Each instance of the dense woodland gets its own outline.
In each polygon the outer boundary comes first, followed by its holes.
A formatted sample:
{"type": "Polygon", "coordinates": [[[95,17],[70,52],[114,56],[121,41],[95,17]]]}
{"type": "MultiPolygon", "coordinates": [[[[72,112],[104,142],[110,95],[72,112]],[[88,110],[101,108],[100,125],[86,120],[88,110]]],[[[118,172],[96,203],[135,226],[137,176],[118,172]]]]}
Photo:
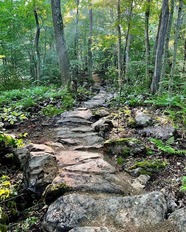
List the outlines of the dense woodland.
{"type": "MultiPolygon", "coordinates": [[[[82,102],[90,99],[102,89],[114,97],[107,109],[110,113],[110,117],[118,120],[118,127],[125,127],[133,136],[134,122],[133,118],[137,108],[154,116],[160,124],[171,124],[177,131],[177,138],[172,137],[166,141],[155,139],[142,139],[150,155],[156,154],[161,163],[166,153],[172,169],[179,170],[174,166],[181,162],[185,162],[186,146],[185,142],[186,126],[186,0],[180,0],[50,0],[0,0],[0,134],[0,232],[13,231],[40,231],[42,208],[44,204],[43,199],[31,196],[24,192],[20,174],[21,167],[15,161],[12,149],[24,146],[24,142],[32,141],[37,131],[36,127],[42,130],[42,123],[52,126],[56,119],[65,111],[80,106],[82,102]],[[6,134],[15,132],[20,133],[14,137],[6,134]],[[30,230],[30,226],[37,224],[36,229],[30,230]],[[7,230],[10,223],[12,230],[7,230]],[[25,201],[20,207],[23,197],[25,201]],[[18,224],[14,223],[18,220],[18,224]]],[[[179,172],[179,182],[172,192],[180,193],[179,189],[186,191],[186,173],[185,168],[179,172]]],[[[122,166],[123,157],[117,157],[116,165],[122,166]]],[[[48,131],[42,131],[39,138],[47,136],[48,131]]],[[[184,193],[180,198],[186,204],[184,193]]]]}
{"type": "Polygon", "coordinates": [[[152,0],[142,1],[129,0],[125,1],[118,0],[96,1],[79,0],[69,1],[41,1],[37,0],[33,1],[7,1],[1,1],[0,10],[2,16],[0,20],[1,30],[1,45],[0,49],[1,59],[0,76],[1,86],[1,90],[18,88],[26,86],[54,84],[67,84],[70,79],[76,81],[81,81],[83,77],[87,75],[91,79],[93,73],[101,73],[103,77],[104,81],[112,83],[117,86],[122,90],[126,90],[130,89],[130,93],[151,91],[153,93],[168,93],[172,96],[172,92],[184,92],[185,87],[184,83],[185,77],[186,55],[185,20],[185,5],[184,0],[177,1],[173,0],[156,1],[152,0]]]}

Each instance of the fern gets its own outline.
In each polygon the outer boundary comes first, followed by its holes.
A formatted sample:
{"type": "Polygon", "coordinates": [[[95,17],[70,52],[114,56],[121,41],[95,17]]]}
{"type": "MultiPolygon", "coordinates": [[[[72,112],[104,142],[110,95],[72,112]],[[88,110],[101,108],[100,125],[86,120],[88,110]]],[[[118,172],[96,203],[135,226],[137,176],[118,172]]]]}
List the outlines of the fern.
{"type": "Polygon", "coordinates": [[[150,141],[156,145],[156,146],[159,150],[164,152],[165,153],[171,154],[180,155],[186,154],[186,150],[178,150],[170,146],[171,141],[172,142],[170,138],[166,143],[165,141],[165,143],[161,140],[153,138],[151,138],[150,141]]]}
{"type": "Polygon", "coordinates": [[[180,188],[180,192],[181,191],[185,192],[186,190],[186,176],[183,176],[182,179],[182,184],[180,188]]]}

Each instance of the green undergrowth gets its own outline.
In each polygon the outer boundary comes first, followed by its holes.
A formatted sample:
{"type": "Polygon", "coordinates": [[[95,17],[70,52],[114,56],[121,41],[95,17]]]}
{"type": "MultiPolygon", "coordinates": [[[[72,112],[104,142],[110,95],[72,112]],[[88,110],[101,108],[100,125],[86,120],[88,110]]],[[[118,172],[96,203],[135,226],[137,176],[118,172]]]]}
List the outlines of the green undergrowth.
{"type": "MultiPolygon", "coordinates": [[[[14,138],[10,135],[5,134],[1,132],[0,135],[0,164],[3,166],[1,167],[6,166],[5,170],[0,169],[0,231],[2,232],[6,232],[7,230],[7,225],[9,222],[10,218],[18,216],[19,213],[17,209],[17,205],[14,199],[17,195],[17,184],[12,184],[12,181],[11,181],[9,176],[4,174],[6,169],[7,171],[9,167],[9,165],[12,169],[17,164],[15,155],[14,154],[13,149],[15,148],[20,147],[24,144],[23,143],[22,139],[18,139],[14,138]]],[[[15,168],[19,168],[19,164],[18,166],[15,168]]]]}
{"type": "Polygon", "coordinates": [[[166,93],[160,96],[147,93],[144,94],[144,91],[139,91],[135,93],[135,91],[132,95],[131,92],[125,91],[124,91],[114,99],[112,103],[113,105],[124,106],[136,107],[137,106],[143,106],[147,107],[148,106],[156,108],[161,108],[161,109],[173,122],[181,124],[186,125],[186,95],[184,94],[180,94],[176,93],[171,97],[166,93]]]}
{"type": "Polygon", "coordinates": [[[180,189],[180,191],[186,192],[186,176],[183,176],[182,179],[182,183],[180,189]]]}
{"type": "Polygon", "coordinates": [[[163,142],[163,141],[159,139],[151,138],[150,140],[158,149],[159,150],[164,153],[166,154],[179,155],[184,155],[186,154],[186,150],[177,149],[171,146],[171,144],[175,143],[174,142],[174,138],[172,136],[170,139],[165,142],[163,142]]]}
{"type": "Polygon", "coordinates": [[[164,160],[164,161],[158,159],[150,160],[145,159],[141,161],[136,161],[134,165],[129,168],[131,170],[139,168],[140,170],[139,169],[139,174],[151,175],[160,171],[160,170],[165,168],[168,164],[168,162],[164,160]]]}
{"type": "Polygon", "coordinates": [[[70,92],[66,89],[57,88],[54,86],[47,87],[45,86],[37,86],[39,87],[34,87],[27,89],[4,91],[0,91],[0,120],[4,123],[14,124],[17,122],[21,122],[29,117],[34,114],[44,115],[51,117],[63,112],[69,109],[74,105],[75,101],[75,94],[70,92]]]}

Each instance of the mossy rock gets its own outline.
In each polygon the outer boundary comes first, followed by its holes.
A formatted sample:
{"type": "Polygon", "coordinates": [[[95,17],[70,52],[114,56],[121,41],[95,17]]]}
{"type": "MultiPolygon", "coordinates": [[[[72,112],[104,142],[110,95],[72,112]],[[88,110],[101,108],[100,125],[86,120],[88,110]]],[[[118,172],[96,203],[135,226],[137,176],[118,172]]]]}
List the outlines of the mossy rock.
{"type": "Polygon", "coordinates": [[[44,199],[46,203],[46,204],[50,204],[51,203],[61,196],[65,194],[65,193],[70,191],[70,189],[65,183],[61,183],[59,184],[51,184],[47,186],[43,194],[44,199]]]}
{"type": "Polygon", "coordinates": [[[158,159],[154,160],[148,160],[146,159],[142,161],[137,161],[133,166],[129,167],[129,170],[132,170],[139,169],[138,173],[140,174],[149,175],[151,176],[156,173],[165,168],[168,164],[168,162],[167,161],[157,160],[158,159]]]}
{"type": "Polygon", "coordinates": [[[139,140],[134,138],[121,138],[117,139],[114,139],[105,141],[104,146],[104,151],[107,155],[116,156],[121,156],[126,157],[130,155],[143,154],[146,152],[146,148],[143,143],[139,140]]]}

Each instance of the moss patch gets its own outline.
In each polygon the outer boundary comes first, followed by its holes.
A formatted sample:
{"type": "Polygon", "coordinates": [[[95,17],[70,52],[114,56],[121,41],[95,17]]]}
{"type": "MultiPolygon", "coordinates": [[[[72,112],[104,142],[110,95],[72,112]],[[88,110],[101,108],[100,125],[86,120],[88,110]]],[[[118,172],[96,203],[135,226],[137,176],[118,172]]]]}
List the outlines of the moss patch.
{"type": "Polygon", "coordinates": [[[61,183],[59,184],[51,184],[47,186],[43,194],[43,196],[45,200],[46,204],[50,204],[51,203],[61,196],[65,194],[66,192],[70,191],[70,189],[65,183],[61,183]]]}
{"type": "Polygon", "coordinates": [[[142,142],[140,140],[133,138],[119,138],[117,139],[109,140],[105,141],[104,146],[104,151],[107,155],[116,156],[121,156],[126,157],[130,155],[134,155],[138,154],[145,153],[146,149],[142,142]]]}
{"type": "Polygon", "coordinates": [[[134,165],[129,168],[131,170],[139,168],[140,170],[139,169],[139,174],[146,174],[151,175],[158,172],[163,169],[168,165],[168,162],[167,161],[157,160],[148,160],[146,159],[142,161],[137,161],[134,165]]]}

